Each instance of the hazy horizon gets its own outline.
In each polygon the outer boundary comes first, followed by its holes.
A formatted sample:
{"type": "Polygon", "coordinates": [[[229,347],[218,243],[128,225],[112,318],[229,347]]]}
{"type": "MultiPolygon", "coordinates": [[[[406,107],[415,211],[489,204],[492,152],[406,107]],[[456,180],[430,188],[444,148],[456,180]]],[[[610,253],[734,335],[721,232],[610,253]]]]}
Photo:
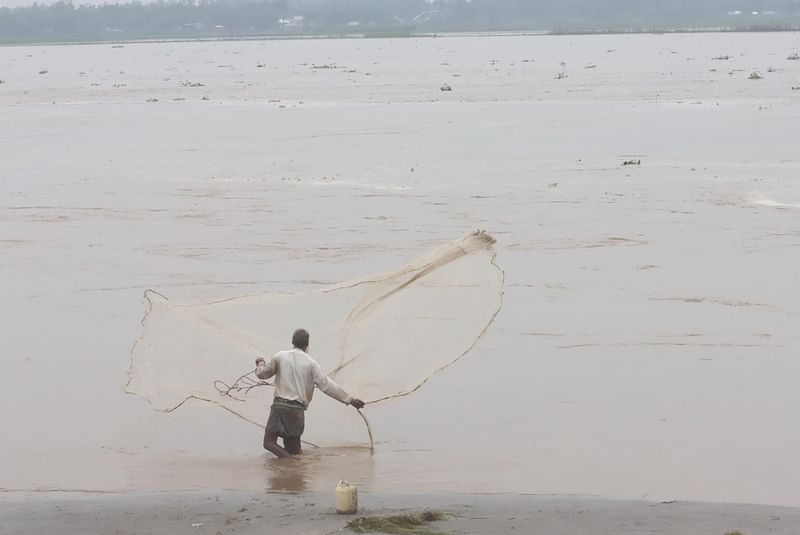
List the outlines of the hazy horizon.
{"type": "Polygon", "coordinates": [[[689,0],[672,0],[668,2],[625,0],[565,0],[557,3],[547,0],[333,0],[228,0],[144,1],[101,3],[91,0],[44,1],[33,8],[27,6],[34,0],[0,0],[0,5],[17,4],[18,9],[0,9],[0,42],[8,44],[18,43],[156,39],[171,39],[358,34],[403,36],[425,33],[513,31],[541,31],[553,33],[687,31],[768,31],[800,29],[800,0],[710,0],[700,3],[689,0]]]}

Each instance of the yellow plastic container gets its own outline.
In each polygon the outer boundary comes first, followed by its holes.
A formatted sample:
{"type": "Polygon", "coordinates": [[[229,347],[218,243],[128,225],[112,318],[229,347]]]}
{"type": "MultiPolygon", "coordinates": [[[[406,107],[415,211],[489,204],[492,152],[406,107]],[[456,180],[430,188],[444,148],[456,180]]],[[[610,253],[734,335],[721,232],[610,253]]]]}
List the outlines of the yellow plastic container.
{"type": "Polygon", "coordinates": [[[355,514],[358,510],[358,491],[356,486],[342,479],[337,486],[336,491],[336,497],[335,501],[336,505],[336,512],[340,514],[355,514]]]}

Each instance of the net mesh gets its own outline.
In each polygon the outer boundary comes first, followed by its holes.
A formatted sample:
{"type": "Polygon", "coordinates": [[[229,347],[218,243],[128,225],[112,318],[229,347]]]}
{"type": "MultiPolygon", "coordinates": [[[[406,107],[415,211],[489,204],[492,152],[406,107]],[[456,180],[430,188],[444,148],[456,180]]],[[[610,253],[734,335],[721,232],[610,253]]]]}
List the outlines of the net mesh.
{"type": "MultiPolygon", "coordinates": [[[[127,391],[145,397],[155,410],[171,412],[192,398],[214,403],[250,422],[260,425],[265,421],[273,390],[251,372],[254,359],[286,348],[294,328],[304,327],[312,334],[309,352],[332,378],[353,395],[371,404],[407,395],[472,349],[498,314],[502,303],[503,271],[495,264],[494,239],[486,232],[477,231],[425,254],[392,273],[350,281],[320,290],[296,294],[260,294],[193,304],[178,304],[149,289],[144,296],[146,309],[141,336],[132,348],[127,391]]],[[[363,443],[365,431],[356,413],[318,393],[308,414],[307,436],[323,444],[363,443]]]]}

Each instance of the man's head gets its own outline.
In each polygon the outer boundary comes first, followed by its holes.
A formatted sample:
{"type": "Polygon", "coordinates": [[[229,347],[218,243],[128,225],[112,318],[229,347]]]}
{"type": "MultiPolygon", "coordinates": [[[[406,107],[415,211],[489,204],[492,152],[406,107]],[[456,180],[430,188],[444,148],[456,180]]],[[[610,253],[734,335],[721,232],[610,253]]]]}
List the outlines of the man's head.
{"type": "Polygon", "coordinates": [[[292,342],[293,346],[304,351],[308,349],[310,334],[304,329],[298,329],[293,333],[292,342]]]}

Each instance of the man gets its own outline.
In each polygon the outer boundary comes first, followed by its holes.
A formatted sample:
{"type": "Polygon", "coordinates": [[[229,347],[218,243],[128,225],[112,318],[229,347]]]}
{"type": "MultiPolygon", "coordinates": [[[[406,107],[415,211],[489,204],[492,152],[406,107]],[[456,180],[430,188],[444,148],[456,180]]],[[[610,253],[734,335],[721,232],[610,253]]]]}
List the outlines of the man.
{"type": "Polygon", "coordinates": [[[294,332],[292,339],[293,349],[276,353],[268,362],[261,358],[256,359],[256,375],[261,379],[267,379],[276,375],[274,399],[265,429],[264,448],[279,457],[301,454],[301,436],[304,430],[304,413],[311,401],[315,386],[331,397],[345,404],[361,409],[365,405],[362,400],[353,397],[323,373],[319,364],[306,353],[309,343],[309,333],[303,329],[299,329],[294,332]],[[283,438],[283,448],[277,444],[278,437],[283,438]]]}

